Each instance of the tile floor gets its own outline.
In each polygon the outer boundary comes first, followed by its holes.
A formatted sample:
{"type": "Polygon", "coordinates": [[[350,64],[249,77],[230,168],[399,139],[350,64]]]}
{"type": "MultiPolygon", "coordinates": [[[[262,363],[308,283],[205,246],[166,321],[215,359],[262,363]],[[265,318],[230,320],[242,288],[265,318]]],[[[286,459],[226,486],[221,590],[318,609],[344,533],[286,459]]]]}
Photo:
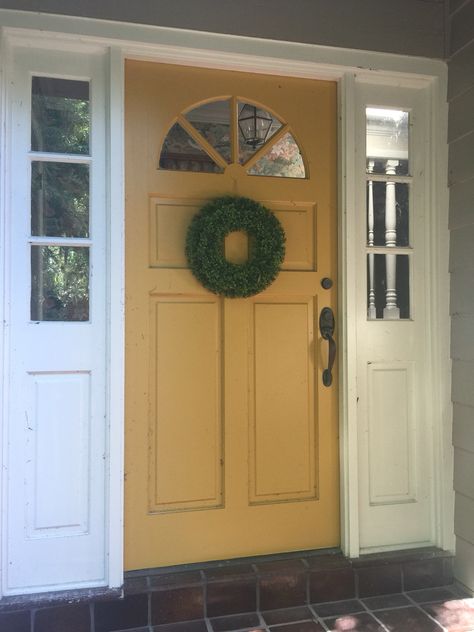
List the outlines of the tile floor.
{"type": "Polygon", "coordinates": [[[126,632],[211,632],[381,632],[474,632],[474,599],[466,596],[453,586],[449,586],[357,599],[352,599],[287,608],[210,618],[180,623],[138,628],[126,632]]]}

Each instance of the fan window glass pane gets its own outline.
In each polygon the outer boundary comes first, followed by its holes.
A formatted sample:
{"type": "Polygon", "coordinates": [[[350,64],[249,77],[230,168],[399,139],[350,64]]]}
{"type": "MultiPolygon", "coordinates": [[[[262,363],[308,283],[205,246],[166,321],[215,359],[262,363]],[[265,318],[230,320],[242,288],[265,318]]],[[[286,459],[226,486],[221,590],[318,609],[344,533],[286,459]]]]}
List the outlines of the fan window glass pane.
{"type": "Polygon", "coordinates": [[[223,170],[217,165],[199,145],[183,128],[179,123],[175,123],[165,138],[161,152],[159,164],[161,169],[181,171],[186,171],[212,173],[222,173],[223,170]]]}
{"type": "Polygon", "coordinates": [[[239,162],[244,165],[264,143],[269,141],[282,126],[282,122],[267,111],[251,104],[238,102],[239,134],[239,162]],[[263,142],[259,142],[258,135],[258,129],[268,124],[268,131],[263,142]],[[253,120],[255,120],[256,134],[250,129],[253,124],[253,120]],[[247,133],[244,137],[243,129],[247,133]]]}
{"type": "Polygon", "coordinates": [[[248,171],[249,175],[264,176],[271,176],[291,178],[305,178],[306,176],[304,163],[298,146],[293,136],[288,132],[276,143],[270,148],[268,152],[257,161],[248,171]]]}
{"type": "Polygon", "coordinates": [[[231,109],[229,100],[216,101],[202,105],[192,110],[185,115],[187,120],[196,128],[209,143],[212,147],[218,151],[229,164],[232,158],[231,153],[231,109]]]}

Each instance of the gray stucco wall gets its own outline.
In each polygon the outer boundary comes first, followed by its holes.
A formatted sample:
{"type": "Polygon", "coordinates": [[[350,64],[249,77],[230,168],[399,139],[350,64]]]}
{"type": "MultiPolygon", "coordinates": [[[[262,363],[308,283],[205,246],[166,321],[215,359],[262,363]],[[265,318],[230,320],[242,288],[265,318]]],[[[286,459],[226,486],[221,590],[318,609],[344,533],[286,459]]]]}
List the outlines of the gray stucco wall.
{"type": "Polygon", "coordinates": [[[79,0],[75,2],[60,0],[0,0],[0,8],[35,11],[109,19],[113,20],[272,39],[405,54],[437,58],[445,58],[444,0],[138,0],[134,2],[127,0],[79,0]]]}
{"type": "Polygon", "coordinates": [[[455,527],[457,552],[456,567],[456,578],[470,588],[474,590],[474,0],[450,0],[450,49],[448,98],[449,102],[449,168],[451,244],[450,249],[452,336],[453,381],[452,390],[454,416],[453,439],[455,454],[455,527]]]}

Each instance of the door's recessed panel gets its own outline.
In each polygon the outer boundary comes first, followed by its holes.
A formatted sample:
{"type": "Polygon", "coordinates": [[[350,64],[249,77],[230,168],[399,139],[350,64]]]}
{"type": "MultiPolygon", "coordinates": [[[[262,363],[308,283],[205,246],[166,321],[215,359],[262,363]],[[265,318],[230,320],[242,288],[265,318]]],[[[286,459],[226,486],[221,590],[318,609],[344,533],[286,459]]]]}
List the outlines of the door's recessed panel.
{"type": "Polygon", "coordinates": [[[391,364],[372,363],[368,365],[369,439],[370,505],[376,505],[415,502],[415,427],[416,421],[412,410],[413,394],[413,365],[410,361],[391,364]]]}
{"type": "Polygon", "coordinates": [[[253,351],[251,355],[250,370],[251,384],[249,460],[250,503],[269,503],[316,498],[316,462],[313,367],[313,300],[305,302],[259,302],[254,304],[253,317],[253,351]]]}
{"type": "Polygon", "coordinates": [[[183,268],[188,268],[185,253],[186,233],[192,218],[204,204],[204,200],[168,199],[150,198],[150,267],[183,268]]]}
{"type": "Polygon", "coordinates": [[[285,232],[286,241],[285,248],[285,258],[281,268],[284,270],[315,270],[316,255],[315,250],[316,228],[316,207],[314,204],[289,202],[280,204],[263,202],[276,216],[282,225],[285,232]]]}
{"type": "Polygon", "coordinates": [[[89,429],[90,407],[90,373],[33,373],[29,375],[32,392],[32,416],[27,418],[28,464],[26,488],[27,498],[27,534],[29,538],[60,537],[83,534],[88,531],[90,437],[89,429]]]}
{"type": "Polygon", "coordinates": [[[149,512],[176,511],[220,506],[222,502],[222,428],[220,386],[221,376],[221,351],[220,310],[218,301],[201,301],[186,298],[174,300],[151,296],[150,395],[150,475],[149,512]]]}

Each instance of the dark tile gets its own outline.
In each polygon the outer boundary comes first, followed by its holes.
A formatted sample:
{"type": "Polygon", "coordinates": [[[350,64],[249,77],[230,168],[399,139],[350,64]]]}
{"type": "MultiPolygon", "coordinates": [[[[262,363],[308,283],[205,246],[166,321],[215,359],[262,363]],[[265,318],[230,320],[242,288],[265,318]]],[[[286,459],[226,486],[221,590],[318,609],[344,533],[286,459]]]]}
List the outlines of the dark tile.
{"type": "Polygon", "coordinates": [[[452,591],[446,588],[429,588],[424,590],[419,590],[407,593],[410,598],[417,603],[421,603],[438,602],[455,598],[455,596],[452,591]]]}
{"type": "Polygon", "coordinates": [[[283,574],[292,574],[305,571],[306,567],[301,559],[289,559],[270,561],[256,564],[258,573],[263,575],[268,574],[280,573],[283,574]]]}
{"type": "Polygon", "coordinates": [[[231,580],[229,579],[246,577],[255,575],[255,572],[253,568],[250,564],[241,564],[237,565],[231,565],[212,568],[204,570],[205,577],[208,581],[224,579],[231,580]]]}
{"type": "Polygon", "coordinates": [[[285,625],[278,626],[269,628],[272,632],[324,632],[324,629],[321,624],[314,621],[305,621],[307,622],[292,623],[285,625]]]}
{"type": "Polygon", "coordinates": [[[350,567],[331,570],[311,572],[309,575],[310,595],[310,602],[314,603],[348,599],[355,597],[355,591],[354,574],[353,569],[350,567]]]}
{"type": "Polygon", "coordinates": [[[343,615],[365,611],[364,607],[360,601],[353,599],[354,600],[349,600],[319,604],[314,606],[314,608],[318,616],[322,618],[331,617],[336,617],[343,615]]]}
{"type": "Polygon", "coordinates": [[[167,623],[171,623],[202,619],[205,615],[204,606],[203,590],[202,586],[189,586],[187,587],[161,590],[151,593],[151,620],[153,625],[157,625],[167,623]]]}
{"type": "Polygon", "coordinates": [[[350,561],[346,557],[339,553],[333,554],[312,556],[305,559],[310,569],[315,570],[324,570],[332,568],[346,568],[351,566],[350,561]]]}
{"type": "Polygon", "coordinates": [[[474,630],[474,599],[456,599],[437,604],[424,605],[424,609],[449,632],[466,632],[474,630]]]}
{"type": "Polygon", "coordinates": [[[412,605],[408,598],[402,594],[395,594],[391,595],[385,595],[366,598],[362,599],[362,602],[371,610],[386,609],[399,607],[408,606],[412,605]]]}
{"type": "Polygon", "coordinates": [[[143,593],[147,592],[148,588],[148,581],[146,576],[139,576],[133,577],[125,577],[124,582],[124,594],[126,595],[143,593]]]}
{"type": "Polygon", "coordinates": [[[22,611],[20,612],[0,613],[0,632],[30,632],[30,611],[22,611]]]}
{"type": "Polygon", "coordinates": [[[359,597],[365,597],[378,595],[395,593],[400,592],[402,588],[401,577],[401,569],[399,564],[390,564],[386,565],[380,565],[372,567],[365,567],[357,569],[359,597]]]}
{"type": "Polygon", "coordinates": [[[58,607],[42,609],[35,612],[34,626],[35,632],[63,632],[66,630],[69,632],[90,632],[91,628],[91,621],[90,608],[88,604],[81,604],[77,605],[70,605],[58,607]]]}
{"type": "Polygon", "coordinates": [[[294,572],[281,572],[277,574],[268,575],[264,575],[259,579],[260,601],[260,610],[267,610],[302,605],[307,602],[307,592],[306,587],[307,573],[298,571],[294,572]]]}
{"type": "Polygon", "coordinates": [[[206,624],[204,620],[198,620],[196,621],[189,621],[178,623],[158,625],[153,627],[153,632],[208,632],[206,624]]]}
{"type": "Polygon", "coordinates": [[[404,590],[407,591],[431,587],[442,586],[451,583],[452,579],[446,575],[445,568],[445,559],[433,559],[431,560],[420,560],[403,564],[404,590]]]}
{"type": "Polygon", "coordinates": [[[390,632],[406,632],[410,631],[417,632],[440,632],[441,627],[416,607],[409,607],[407,608],[401,608],[393,610],[378,611],[377,616],[382,622],[385,625],[389,628],[390,632]]]}
{"type": "MultiPolygon", "coordinates": [[[[334,619],[325,619],[324,622],[331,632],[337,632],[341,631],[348,632],[385,632],[383,627],[368,613],[364,612],[362,613],[345,615],[334,619]]],[[[415,632],[415,629],[410,629],[410,632],[415,632]]],[[[408,628],[403,632],[408,632],[408,628]]]]}
{"type": "Polygon", "coordinates": [[[125,630],[128,628],[134,628],[146,626],[148,622],[148,596],[144,594],[126,596],[124,599],[119,599],[111,601],[98,602],[94,604],[95,632],[111,632],[117,630],[125,630]]]}
{"type": "Polygon", "coordinates": [[[246,614],[242,614],[216,618],[210,620],[214,632],[227,632],[235,630],[239,630],[245,628],[256,627],[260,625],[260,617],[255,613],[248,613],[246,614]]]}
{"type": "Polygon", "coordinates": [[[256,577],[246,579],[244,578],[232,581],[222,581],[210,582],[207,586],[207,617],[217,617],[232,614],[255,611],[257,607],[256,594],[256,577]]]}
{"type": "Polygon", "coordinates": [[[283,623],[295,622],[309,619],[313,619],[313,614],[307,607],[303,606],[299,607],[265,611],[261,613],[267,625],[273,625],[283,623]]]}
{"type": "Polygon", "coordinates": [[[149,576],[150,588],[155,589],[161,589],[182,587],[198,585],[202,582],[202,578],[200,572],[185,572],[181,573],[170,573],[151,575],[149,576]]]}

